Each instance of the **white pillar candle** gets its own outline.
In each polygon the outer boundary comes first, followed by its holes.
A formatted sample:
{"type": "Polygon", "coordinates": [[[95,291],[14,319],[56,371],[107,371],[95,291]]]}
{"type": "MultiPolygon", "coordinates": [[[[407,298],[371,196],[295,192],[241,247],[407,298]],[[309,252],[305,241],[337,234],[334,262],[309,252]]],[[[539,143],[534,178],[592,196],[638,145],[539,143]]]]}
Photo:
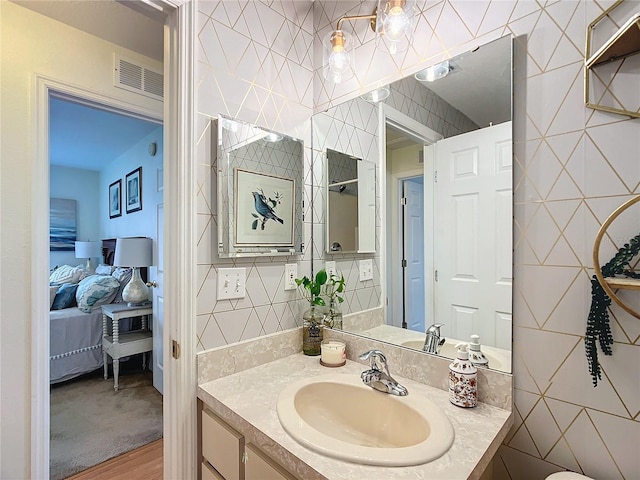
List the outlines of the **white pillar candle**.
{"type": "Polygon", "coordinates": [[[329,365],[338,365],[343,363],[346,359],[346,347],[345,343],[333,340],[332,340],[321,343],[321,357],[322,363],[329,365]]]}

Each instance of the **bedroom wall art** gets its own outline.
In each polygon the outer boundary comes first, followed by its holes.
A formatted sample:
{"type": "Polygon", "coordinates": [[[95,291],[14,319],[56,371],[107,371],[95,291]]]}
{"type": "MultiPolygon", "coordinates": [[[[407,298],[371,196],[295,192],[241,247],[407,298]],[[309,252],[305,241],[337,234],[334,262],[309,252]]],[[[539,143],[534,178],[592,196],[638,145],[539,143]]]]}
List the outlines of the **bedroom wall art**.
{"type": "Polygon", "coordinates": [[[121,201],[122,197],[121,192],[121,184],[122,186],[121,178],[109,185],[109,217],[110,219],[118,217],[122,215],[121,201]]]}
{"type": "Polygon", "coordinates": [[[131,213],[142,210],[142,167],[139,167],[126,175],[126,212],[131,213]]]}
{"type": "Polygon", "coordinates": [[[77,208],[76,204],[76,200],[55,198],[50,198],[50,251],[74,251],[77,232],[76,213],[77,208]]]}

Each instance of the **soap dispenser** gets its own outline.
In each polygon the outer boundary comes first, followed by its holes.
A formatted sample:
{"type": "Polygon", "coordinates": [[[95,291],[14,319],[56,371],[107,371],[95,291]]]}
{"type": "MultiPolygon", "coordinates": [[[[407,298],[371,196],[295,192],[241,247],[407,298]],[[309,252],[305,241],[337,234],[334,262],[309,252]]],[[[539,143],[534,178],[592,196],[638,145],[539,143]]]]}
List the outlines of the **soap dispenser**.
{"type": "Polygon", "coordinates": [[[450,402],[457,406],[466,407],[475,407],[477,404],[477,368],[468,358],[468,345],[465,343],[460,343],[456,345],[457,351],[457,358],[453,360],[449,366],[449,396],[450,402]]]}
{"type": "Polygon", "coordinates": [[[487,367],[490,365],[488,360],[481,350],[481,346],[479,342],[479,335],[473,334],[471,337],[471,341],[469,345],[468,354],[469,359],[474,365],[479,366],[487,367]]]}

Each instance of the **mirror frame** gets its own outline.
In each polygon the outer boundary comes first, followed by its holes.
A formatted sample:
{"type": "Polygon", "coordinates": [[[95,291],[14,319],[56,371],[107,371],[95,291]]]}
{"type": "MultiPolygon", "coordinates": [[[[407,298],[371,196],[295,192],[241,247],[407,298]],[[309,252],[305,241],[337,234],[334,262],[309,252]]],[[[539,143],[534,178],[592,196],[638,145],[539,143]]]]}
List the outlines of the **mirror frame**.
{"type": "MultiPolygon", "coordinates": [[[[276,132],[247,122],[236,120],[221,114],[214,120],[216,125],[212,129],[213,141],[216,146],[217,160],[217,210],[218,214],[217,249],[219,258],[255,257],[262,256],[289,256],[302,255],[304,250],[303,208],[304,204],[304,144],[303,140],[276,132]],[[285,215],[277,221],[284,225],[290,217],[292,221],[292,243],[281,241],[274,237],[271,246],[266,242],[262,245],[258,242],[237,242],[236,230],[238,221],[236,200],[239,176],[242,171],[244,177],[257,181],[256,176],[260,176],[272,188],[280,184],[285,190],[291,188],[294,197],[288,200],[271,199],[271,193],[265,192],[261,197],[276,209],[276,204],[287,208],[291,206],[291,215],[285,215]],[[228,142],[237,140],[241,148],[250,147],[256,149],[248,158],[236,159],[232,157],[228,142]],[[283,159],[279,166],[271,161],[273,157],[267,157],[260,152],[258,142],[265,142],[264,151],[269,147],[283,159]],[[228,132],[235,132],[242,131],[240,139],[233,140],[228,132]],[[290,146],[279,142],[292,142],[290,146]],[[266,140],[267,136],[275,139],[270,141],[266,140]],[[284,145],[276,150],[275,145],[284,145]]],[[[251,230],[256,230],[259,217],[256,212],[250,212],[254,219],[251,230]]],[[[263,217],[262,226],[267,225],[267,217],[263,217]]],[[[250,239],[250,233],[244,233],[250,239]]]]}

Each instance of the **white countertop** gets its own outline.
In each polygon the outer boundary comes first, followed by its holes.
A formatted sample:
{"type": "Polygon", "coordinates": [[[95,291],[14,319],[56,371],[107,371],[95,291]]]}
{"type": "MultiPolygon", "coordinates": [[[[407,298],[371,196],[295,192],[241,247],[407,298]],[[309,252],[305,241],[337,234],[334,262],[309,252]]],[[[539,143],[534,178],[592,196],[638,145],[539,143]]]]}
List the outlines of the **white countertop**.
{"type": "Polygon", "coordinates": [[[458,480],[479,478],[507,434],[513,420],[509,411],[481,403],[471,409],[456,407],[449,402],[447,392],[395,375],[390,364],[391,374],[409,390],[409,395],[425,395],[449,417],[455,432],[455,440],[450,450],[441,457],[427,464],[409,467],[377,467],[357,464],[324,456],[302,446],[284,431],[277,416],[276,405],[280,390],[297,379],[330,373],[347,374],[357,376],[366,368],[362,364],[350,361],[341,368],[327,368],[319,365],[319,357],[310,357],[299,353],[202,384],[198,390],[198,398],[214,412],[243,434],[247,442],[255,444],[291,472],[306,480],[319,479],[339,480],[442,479],[458,480]]]}

